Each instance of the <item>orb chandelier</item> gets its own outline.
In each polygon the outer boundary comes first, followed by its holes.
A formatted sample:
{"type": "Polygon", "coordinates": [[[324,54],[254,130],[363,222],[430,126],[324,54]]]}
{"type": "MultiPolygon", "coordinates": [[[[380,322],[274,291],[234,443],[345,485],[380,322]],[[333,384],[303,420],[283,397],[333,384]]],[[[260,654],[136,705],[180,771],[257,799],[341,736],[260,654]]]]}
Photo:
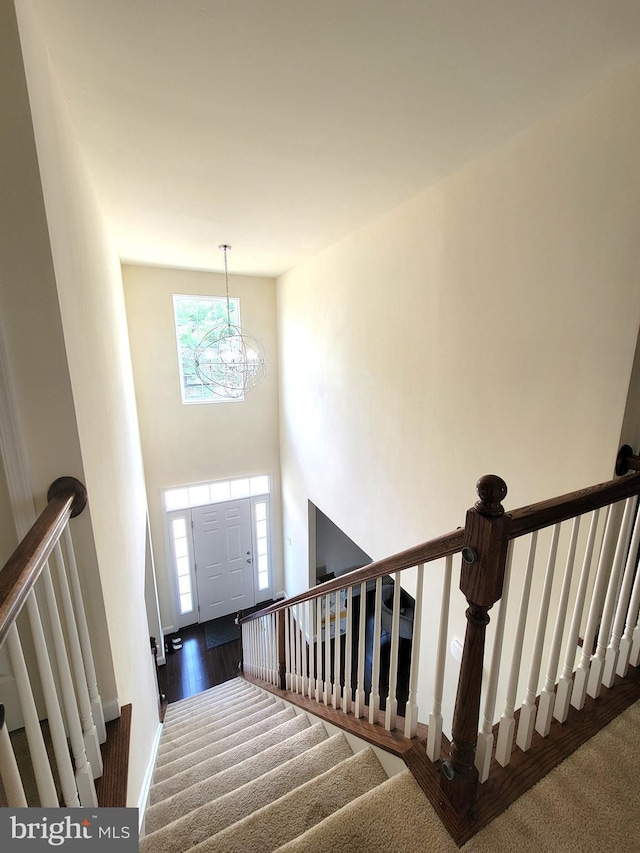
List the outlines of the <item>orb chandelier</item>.
{"type": "Polygon", "coordinates": [[[241,399],[246,391],[252,389],[264,379],[266,370],[263,346],[252,334],[231,322],[228,275],[227,253],[231,247],[223,243],[219,247],[224,253],[224,259],[226,294],[226,318],[214,325],[198,344],[194,352],[196,374],[203,384],[210,387],[217,396],[233,399],[241,399]]]}

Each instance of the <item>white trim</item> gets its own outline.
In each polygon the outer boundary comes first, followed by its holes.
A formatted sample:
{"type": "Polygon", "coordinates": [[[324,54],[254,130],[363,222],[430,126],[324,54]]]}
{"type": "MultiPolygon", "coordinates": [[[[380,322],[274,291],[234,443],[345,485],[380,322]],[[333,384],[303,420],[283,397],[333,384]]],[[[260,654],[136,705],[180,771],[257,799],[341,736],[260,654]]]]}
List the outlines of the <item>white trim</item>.
{"type": "Polygon", "coordinates": [[[117,697],[102,703],[105,722],[109,722],[118,719],[121,715],[121,707],[117,697]]]}
{"type": "Polygon", "coordinates": [[[163,729],[163,724],[159,722],[154,738],[146,771],[143,780],[138,801],[139,821],[139,834],[140,840],[144,835],[144,822],[146,809],[149,803],[150,790],[152,782],[159,747],[160,739],[163,729]]]}

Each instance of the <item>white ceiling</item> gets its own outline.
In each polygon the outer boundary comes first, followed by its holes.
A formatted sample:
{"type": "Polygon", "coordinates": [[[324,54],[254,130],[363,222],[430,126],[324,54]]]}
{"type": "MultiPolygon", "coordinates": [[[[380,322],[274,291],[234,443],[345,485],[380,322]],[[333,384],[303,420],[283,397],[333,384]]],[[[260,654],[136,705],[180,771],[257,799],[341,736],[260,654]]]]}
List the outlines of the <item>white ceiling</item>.
{"type": "Polygon", "coordinates": [[[640,2],[634,0],[201,0],[31,0],[37,10],[79,139],[123,261],[220,271],[223,260],[218,243],[232,244],[231,272],[275,276],[336,241],[483,153],[579,97],[640,59],[640,2]]]}

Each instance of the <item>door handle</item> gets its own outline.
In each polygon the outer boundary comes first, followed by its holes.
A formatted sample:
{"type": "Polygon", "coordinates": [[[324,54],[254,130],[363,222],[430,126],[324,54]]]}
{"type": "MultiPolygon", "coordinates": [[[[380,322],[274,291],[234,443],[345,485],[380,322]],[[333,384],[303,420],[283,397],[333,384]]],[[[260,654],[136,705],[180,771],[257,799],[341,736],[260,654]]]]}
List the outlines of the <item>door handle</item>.
{"type": "Polygon", "coordinates": [[[250,558],[245,562],[249,563],[253,562],[252,561],[250,558]]]}

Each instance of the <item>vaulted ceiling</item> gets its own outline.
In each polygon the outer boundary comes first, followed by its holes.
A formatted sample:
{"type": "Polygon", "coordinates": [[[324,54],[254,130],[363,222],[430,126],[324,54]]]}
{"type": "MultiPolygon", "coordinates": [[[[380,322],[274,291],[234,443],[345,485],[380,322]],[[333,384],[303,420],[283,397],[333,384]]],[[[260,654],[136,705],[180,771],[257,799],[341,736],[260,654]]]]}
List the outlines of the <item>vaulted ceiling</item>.
{"type": "Polygon", "coordinates": [[[29,0],[35,6],[72,119],[119,252],[124,261],[202,269],[222,269],[218,243],[231,243],[230,268],[236,273],[278,275],[581,96],[640,59],[640,3],[636,0],[251,0],[29,0]]]}

